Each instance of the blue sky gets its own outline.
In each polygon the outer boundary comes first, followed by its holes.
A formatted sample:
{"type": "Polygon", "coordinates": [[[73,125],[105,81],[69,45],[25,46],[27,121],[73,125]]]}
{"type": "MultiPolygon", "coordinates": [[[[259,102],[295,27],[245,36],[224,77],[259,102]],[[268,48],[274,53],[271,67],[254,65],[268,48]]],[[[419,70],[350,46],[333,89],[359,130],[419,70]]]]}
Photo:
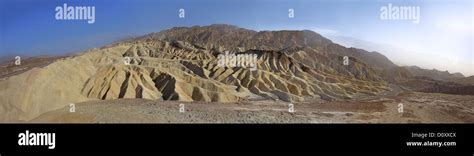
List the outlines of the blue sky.
{"type": "Polygon", "coordinates": [[[10,54],[31,55],[59,54],[80,51],[95,47],[99,47],[108,43],[131,36],[143,35],[177,26],[209,25],[218,23],[235,25],[240,27],[257,30],[306,29],[312,30],[327,36],[348,36],[367,41],[392,45],[403,49],[414,54],[406,61],[423,67],[460,72],[470,75],[474,74],[473,37],[473,0],[317,0],[0,0],[0,56],[10,54]],[[55,21],[55,8],[64,3],[74,6],[95,6],[95,24],[89,24],[85,21],[55,21]],[[415,6],[420,6],[420,24],[415,24],[410,21],[397,20],[389,21],[380,19],[380,8],[390,3],[394,5],[415,6]],[[186,18],[182,19],[178,18],[179,8],[184,8],[186,12],[186,18]],[[295,11],[295,18],[288,18],[288,11],[292,7],[295,11]]]}

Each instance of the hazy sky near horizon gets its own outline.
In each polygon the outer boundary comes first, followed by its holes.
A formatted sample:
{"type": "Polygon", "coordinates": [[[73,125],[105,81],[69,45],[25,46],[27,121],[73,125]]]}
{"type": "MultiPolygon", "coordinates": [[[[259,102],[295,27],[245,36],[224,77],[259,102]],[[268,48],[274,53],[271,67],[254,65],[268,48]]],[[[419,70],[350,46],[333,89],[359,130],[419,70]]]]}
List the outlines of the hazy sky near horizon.
{"type": "Polygon", "coordinates": [[[75,52],[104,45],[111,42],[128,37],[142,35],[178,26],[186,26],[219,24],[230,24],[245,28],[257,30],[305,29],[312,30],[324,35],[348,36],[367,41],[392,45],[413,53],[413,55],[407,55],[406,59],[416,65],[426,68],[435,68],[452,72],[461,72],[466,75],[474,75],[473,0],[467,0],[295,0],[40,0],[0,0],[0,56],[9,54],[28,55],[45,55],[75,52]],[[95,6],[95,24],[89,24],[84,20],[61,21],[55,19],[55,8],[66,3],[72,6],[95,6]],[[407,6],[420,7],[420,20],[417,24],[409,20],[384,20],[380,19],[381,7],[388,6],[389,2],[394,6],[407,6]],[[295,18],[288,18],[288,9],[295,9],[295,18]],[[185,19],[178,18],[179,9],[185,9],[185,19]]]}

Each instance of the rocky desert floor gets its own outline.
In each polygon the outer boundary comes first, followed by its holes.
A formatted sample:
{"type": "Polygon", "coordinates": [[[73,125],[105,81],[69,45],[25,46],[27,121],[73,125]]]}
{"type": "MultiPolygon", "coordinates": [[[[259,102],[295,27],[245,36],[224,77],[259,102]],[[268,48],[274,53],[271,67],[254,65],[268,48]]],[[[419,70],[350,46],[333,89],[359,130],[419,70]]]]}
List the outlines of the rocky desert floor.
{"type": "Polygon", "coordinates": [[[404,92],[397,95],[382,97],[369,97],[353,101],[327,101],[316,99],[306,102],[292,104],[295,112],[289,112],[289,103],[281,101],[266,100],[246,101],[231,103],[189,102],[148,100],[144,99],[124,99],[91,101],[75,104],[75,112],[70,112],[70,106],[45,113],[28,122],[41,123],[156,123],[474,123],[474,96],[468,96],[428,93],[410,92],[404,92]],[[180,104],[184,105],[184,112],[180,112],[180,104]],[[404,106],[401,113],[400,106],[404,106]]]}

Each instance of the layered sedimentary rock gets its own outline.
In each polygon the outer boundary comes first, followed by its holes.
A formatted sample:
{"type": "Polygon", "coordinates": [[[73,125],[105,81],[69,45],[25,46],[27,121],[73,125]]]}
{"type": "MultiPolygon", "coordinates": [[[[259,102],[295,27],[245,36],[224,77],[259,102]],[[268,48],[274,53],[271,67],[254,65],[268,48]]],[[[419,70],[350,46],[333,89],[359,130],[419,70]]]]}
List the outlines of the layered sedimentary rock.
{"type": "Polygon", "coordinates": [[[90,50],[77,55],[61,59],[41,68],[34,68],[18,75],[5,77],[0,80],[0,112],[2,121],[28,120],[44,112],[60,108],[69,104],[89,100],[96,100],[126,98],[142,98],[158,100],[199,101],[212,102],[233,102],[252,99],[271,99],[295,102],[316,98],[327,100],[349,99],[359,95],[376,95],[390,89],[380,73],[373,69],[370,63],[364,61],[348,49],[327,50],[333,43],[316,33],[308,31],[268,31],[258,32],[225,25],[215,25],[207,27],[175,28],[142,37],[109,45],[103,48],[90,50]],[[231,67],[219,65],[219,56],[226,52],[256,56],[255,70],[239,66],[231,67]],[[343,65],[344,55],[348,57],[349,65],[343,65]]]}
{"type": "MultiPolygon", "coordinates": [[[[208,50],[186,42],[178,41],[171,42],[149,39],[132,43],[122,43],[131,46],[122,56],[131,58],[130,66],[114,66],[111,70],[125,70],[125,76],[117,77],[114,71],[112,75],[95,78],[99,80],[89,81],[87,86],[96,86],[83,91],[88,93],[93,92],[92,97],[97,98],[107,99],[109,85],[103,85],[103,81],[110,85],[108,77],[119,79],[115,84],[119,84],[125,79],[129,82],[127,74],[130,68],[138,70],[141,75],[136,77],[140,82],[138,86],[155,86],[155,88],[139,87],[150,91],[157,90],[165,100],[201,101],[231,102],[256,96],[287,101],[302,101],[307,98],[321,97],[328,100],[350,98],[358,93],[369,94],[373,95],[389,89],[384,81],[369,67],[355,58],[351,58],[352,63],[347,66],[342,65],[340,56],[332,55],[319,55],[312,63],[309,59],[304,61],[306,53],[304,48],[285,49],[280,51],[266,50],[248,50],[237,53],[257,55],[256,70],[240,67],[218,67],[218,55],[224,53],[225,47],[222,51],[215,49],[208,50]],[[147,81],[148,85],[142,84],[147,81]]],[[[138,89],[127,89],[126,85],[120,90],[124,95],[129,92],[134,92],[138,89]]],[[[111,97],[122,98],[116,89],[111,89],[111,97]]],[[[111,67],[104,66],[110,71],[111,67]]],[[[128,75],[137,75],[133,73],[128,75]]]]}

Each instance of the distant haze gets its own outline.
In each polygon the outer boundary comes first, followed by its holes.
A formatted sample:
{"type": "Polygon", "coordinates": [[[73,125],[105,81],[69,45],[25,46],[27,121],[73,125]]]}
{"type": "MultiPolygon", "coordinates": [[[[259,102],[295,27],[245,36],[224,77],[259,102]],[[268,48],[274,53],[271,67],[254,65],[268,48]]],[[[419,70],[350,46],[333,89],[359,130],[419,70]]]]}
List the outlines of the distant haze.
{"type": "Polygon", "coordinates": [[[474,70],[472,62],[462,62],[454,57],[446,57],[438,56],[421,52],[411,51],[398,47],[391,45],[371,42],[345,36],[335,36],[329,35],[325,37],[327,37],[334,42],[342,45],[348,47],[355,47],[364,49],[370,51],[376,51],[381,53],[388,57],[391,61],[398,65],[403,66],[417,66],[426,69],[436,69],[442,71],[448,71],[451,73],[461,72],[465,76],[470,76],[474,75],[474,70]]]}

